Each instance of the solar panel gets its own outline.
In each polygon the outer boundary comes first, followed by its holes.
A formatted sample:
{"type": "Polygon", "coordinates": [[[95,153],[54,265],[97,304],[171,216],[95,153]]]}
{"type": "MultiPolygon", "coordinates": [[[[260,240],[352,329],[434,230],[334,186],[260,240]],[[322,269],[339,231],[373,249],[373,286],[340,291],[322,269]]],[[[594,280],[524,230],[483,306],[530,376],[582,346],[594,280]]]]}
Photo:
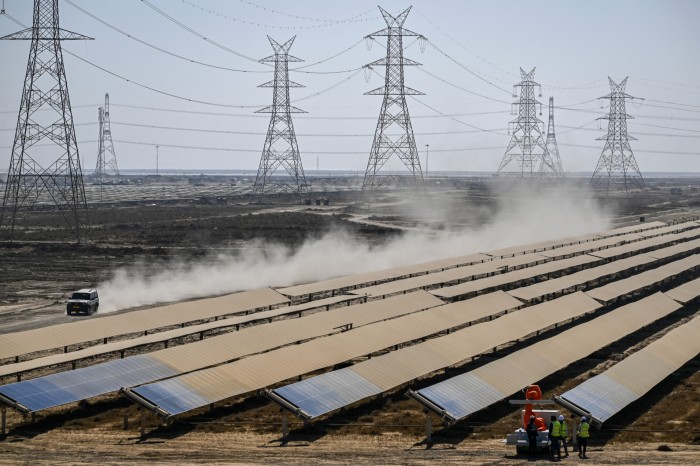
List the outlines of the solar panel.
{"type": "Polygon", "coordinates": [[[43,400],[40,404],[26,399],[29,411],[35,411],[116,391],[122,388],[149,382],[218,364],[258,352],[336,332],[338,326],[351,322],[356,326],[360,326],[443,304],[440,300],[425,292],[415,293],[339,308],[294,319],[282,320],[267,324],[255,326],[192,343],[153,352],[148,354],[129,357],[67,372],[59,373],[7,385],[0,386],[0,394],[10,398],[26,393],[43,400]]]}
{"type": "Polygon", "coordinates": [[[175,415],[262,388],[281,381],[408,342],[419,339],[520,306],[520,302],[500,291],[471,301],[464,301],[437,307],[322,338],[241,359],[232,363],[190,373],[171,379],[131,389],[128,397],[143,401],[145,406],[157,406],[159,412],[170,416],[175,415]]]}
{"type": "Polygon", "coordinates": [[[509,269],[517,269],[521,267],[546,261],[546,258],[538,254],[525,254],[512,257],[451,269],[445,271],[426,274],[410,278],[392,281],[374,286],[359,288],[350,292],[358,295],[377,296],[386,296],[401,292],[452,282],[457,282],[502,272],[509,269]]]}
{"type": "Polygon", "coordinates": [[[287,298],[268,288],[264,288],[218,297],[184,302],[116,315],[99,316],[77,322],[62,324],[20,332],[0,335],[0,360],[25,354],[122,335],[145,332],[145,331],[257,309],[288,302],[287,298]]]}
{"type": "Polygon", "coordinates": [[[667,294],[666,295],[675,300],[684,304],[694,300],[700,297],[700,278],[696,279],[686,283],[664,293],[667,294]]]}
{"type": "Polygon", "coordinates": [[[671,374],[700,353],[700,317],[696,317],[690,321],[670,331],[666,335],[619,362],[609,369],[555,398],[567,407],[574,409],[579,413],[591,416],[596,423],[601,424],[642,396],[671,374]]]}
{"type": "Polygon", "coordinates": [[[553,295],[585,284],[602,278],[642,266],[657,260],[646,255],[636,255],[631,257],[615,261],[587,269],[568,275],[522,287],[508,291],[509,294],[523,300],[528,301],[540,298],[546,295],[553,295]]]}
{"type": "Polygon", "coordinates": [[[543,340],[476,369],[414,392],[415,399],[451,422],[456,422],[471,414],[515,393],[523,387],[540,380],[597,350],[679,309],[681,305],[660,293],[651,296],[619,308],[593,320],[576,326],[553,337],[543,340]]]}
{"type": "Polygon", "coordinates": [[[696,254],[644,272],[634,275],[625,279],[619,280],[586,292],[590,296],[600,301],[607,303],[617,299],[623,296],[626,296],[650,286],[660,283],[668,279],[691,270],[697,269],[700,265],[700,255],[696,254]]]}
{"type": "Polygon", "coordinates": [[[489,277],[471,280],[459,284],[428,291],[432,294],[441,298],[448,299],[488,290],[529,280],[570,269],[579,268],[585,265],[600,261],[600,259],[589,255],[581,255],[570,258],[551,261],[543,264],[535,265],[529,267],[495,275],[489,277]]]}
{"type": "Polygon", "coordinates": [[[438,271],[454,267],[469,265],[491,260],[490,256],[476,253],[454,258],[444,259],[406,266],[394,267],[388,269],[340,277],[311,283],[297,285],[278,289],[280,293],[292,297],[298,297],[341,290],[350,289],[363,285],[370,285],[381,282],[414,275],[418,275],[434,271],[438,271]]]}
{"type": "Polygon", "coordinates": [[[567,321],[598,309],[601,305],[579,292],[510,313],[497,319],[469,327],[450,334],[366,360],[349,367],[312,377],[268,392],[271,398],[288,407],[293,407],[294,412],[307,419],[312,419],[361,400],[369,396],[376,395],[437,371],[463,362],[495,347],[526,336],[556,324],[567,321]]]}

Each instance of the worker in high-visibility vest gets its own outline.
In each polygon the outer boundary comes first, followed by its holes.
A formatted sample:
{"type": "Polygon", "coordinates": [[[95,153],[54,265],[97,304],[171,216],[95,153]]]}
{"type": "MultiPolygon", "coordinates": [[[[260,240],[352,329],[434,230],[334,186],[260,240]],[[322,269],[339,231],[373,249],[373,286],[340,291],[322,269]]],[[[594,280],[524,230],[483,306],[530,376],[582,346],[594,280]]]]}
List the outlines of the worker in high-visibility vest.
{"type": "Polygon", "coordinates": [[[557,459],[560,460],[561,458],[560,444],[561,428],[561,423],[558,421],[556,416],[552,415],[551,420],[549,427],[550,451],[552,458],[554,458],[556,452],[557,459]]]}
{"type": "Polygon", "coordinates": [[[581,422],[578,428],[578,456],[581,458],[587,458],[586,453],[587,442],[590,435],[589,431],[590,425],[587,421],[587,419],[584,415],[581,419],[581,422]]]}
{"type": "Polygon", "coordinates": [[[565,455],[563,456],[567,457],[569,456],[568,451],[567,442],[568,430],[564,415],[559,415],[558,420],[560,423],[560,440],[564,450],[565,455]]]}

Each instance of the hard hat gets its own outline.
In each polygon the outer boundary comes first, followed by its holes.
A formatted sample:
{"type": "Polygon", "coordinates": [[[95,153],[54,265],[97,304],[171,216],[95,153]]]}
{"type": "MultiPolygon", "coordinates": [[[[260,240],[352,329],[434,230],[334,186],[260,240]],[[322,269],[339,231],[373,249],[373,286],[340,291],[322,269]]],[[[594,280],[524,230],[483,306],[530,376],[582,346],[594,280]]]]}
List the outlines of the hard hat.
{"type": "Polygon", "coordinates": [[[536,416],[532,415],[530,417],[531,420],[535,419],[535,417],[536,416]]]}
{"type": "Polygon", "coordinates": [[[564,416],[563,415],[559,415],[558,418],[559,421],[563,421],[564,420],[564,416]]]}
{"type": "Polygon", "coordinates": [[[586,416],[582,416],[581,419],[581,421],[586,421],[586,416]]]}

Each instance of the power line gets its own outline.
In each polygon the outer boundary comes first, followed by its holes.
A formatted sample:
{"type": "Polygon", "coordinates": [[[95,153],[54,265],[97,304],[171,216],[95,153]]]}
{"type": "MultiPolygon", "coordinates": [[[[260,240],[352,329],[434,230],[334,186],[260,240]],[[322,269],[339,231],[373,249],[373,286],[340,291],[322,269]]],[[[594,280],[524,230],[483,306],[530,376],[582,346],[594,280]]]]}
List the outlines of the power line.
{"type": "MultiPolygon", "coordinates": [[[[178,95],[157,89],[130,79],[125,77],[87,60],[65,49],[65,52],[78,59],[106,73],[130,83],[148,90],[170,97],[180,100],[206,105],[229,108],[258,108],[264,105],[238,105],[224,104],[199,100],[178,95]]],[[[355,73],[347,77],[323,90],[306,96],[296,100],[294,102],[305,100],[315,97],[331,90],[346,82],[358,74],[361,69],[358,69],[355,73]]]]}
{"type": "MultiPolygon", "coordinates": [[[[683,155],[700,156],[700,152],[693,153],[693,152],[664,151],[656,150],[641,150],[635,149],[635,152],[642,153],[664,154],[667,155],[683,155]]],[[[561,145],[570,147],[574,147],[592,149],[596,149],[600,150],[600,147],[583,145],[573,144],[559,144],[561,145]]]]}
{"type": "Polygon", "coordinates": [[[489,100],[494,101],[499,103],[510,104],[510,102],[505,101],[497,99],[472,91],[450,82],[425,70],[419,67],[418,70],[440,81],[453,87],[473,95],[489,100]]]}
{"type": "Polygon", "coordinates": [[[222,103],[204,101],[181,96],[157,89],[152,87],[127,78],[87,60],[75,54],[68,50],[64,49],[66,53],[81,61],[94,67],[106,73],[130,83],[153,92],[184,101],[206,105],[229,108],[257,108],[262,105],[240,105],[220,104],[222,103]]]}
{"type": "Polygon", "coordinates": [[[72,0],[65,0],[65,2],[81,12],[106,26],[119,33],[133,40],[158,51],[185,61],[203,66],[226,71],[248,73],[272,73],[272,70],[251,70],[237,69],[206,63],[187,57],[174,53],[154,45],[136,37],[131,34],[126,32],[107,22],[77,5],[72,0]]]}
{"type": "Polygon", "coordinates": [[[215,46],[223,50],[250,61],[257,63],[259,63],[257,59],[251,57],[236,51],[220,43],[208,38],[202,34],[184,24],[155,6],[147,0],[141,0],[141,2],[162,16],[186,31],[205,41],[210,44],[215,46]]]}
{"type": "Polygon", "coordinates": [[[449,115],[443,113],[431,106],[425,103],[413,96],[409,96],[415,101],[439,114],[440,116],[448,118],[458,123],[475,129],[482,132],[486,132],[501,135],[503,136],[504,134],[495,130],[484,129],[474,125],[464,122],[453,117],[449,115]]]}
{"type": "Polygon", "coordinates": [[[477,78],[488,84],[493,87],[511,96],[511,91],[505,89],[495,84],[481,76],[477,73],[468,67],[452,57],[442,50],[435,45],[431,40],[427,42],[436,50],[451,61],[456,64],[463,69],[477,78]]]}
{"type": "Polygon", "coordinates": [[[199,9],[204,12],[236,22],[249,25],[268,28],[293,30],[300,29],[311,29],[335,26],[335,25],[348,23],[365,22],[378,19],[377,17],[362,19],[357,19],[368,14],[372,10],[369,10],[361,14],[345,20],[326,20],[283,13],[273,9],[256,5],[251,2],[247,2],[241,1],[257,8],[276,13],[283,14],[288,17],[322,23],[317,25],[307,26],[280,26],[262,23],[246,20],[215,11],[187,1],[183,0],[183,3],[190,4],[194,9],[199,9]]]}

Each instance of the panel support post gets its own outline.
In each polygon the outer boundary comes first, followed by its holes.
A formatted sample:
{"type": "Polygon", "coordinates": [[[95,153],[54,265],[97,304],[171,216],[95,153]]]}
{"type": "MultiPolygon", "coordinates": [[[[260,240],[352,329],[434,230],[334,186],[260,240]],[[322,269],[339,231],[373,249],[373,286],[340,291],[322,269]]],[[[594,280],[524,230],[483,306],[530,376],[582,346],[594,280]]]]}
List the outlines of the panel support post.
{"type": "Polygon", "coordinates": [[[425,432],[426,440],[427,443],[432,443],[432,431],[433,433],[432,418],[430,413],[431,412],[426,409],[424,412],[426,416],[425,432]]]}
{"type": "Polygon", "coordinates": [[[129,418],[128,414],[125,413],[123,417],[123,430],[128,430],[129,426],[129,418]]]}
{"type": "Polygon", "coordinates": [[[288,418],[286,410],[285,409],[282,413],[282,443],[286,443],[288,437],[289,431],[288,418]]]}
{"type": "Polygon", "coordinates": [[[1,416],[1,417],[0,437],[4,438],[6,434],[6,408],[7,407],[3,406],[0,408],[1,416]]]}
{"type": "Polygon", "coordinates": [[[145,433],[146,423],[146,410],[142,408],[140,411],[141,411],[140,425],[140,438],[141,440],[145,439],[146,435],[145,433]]]}

